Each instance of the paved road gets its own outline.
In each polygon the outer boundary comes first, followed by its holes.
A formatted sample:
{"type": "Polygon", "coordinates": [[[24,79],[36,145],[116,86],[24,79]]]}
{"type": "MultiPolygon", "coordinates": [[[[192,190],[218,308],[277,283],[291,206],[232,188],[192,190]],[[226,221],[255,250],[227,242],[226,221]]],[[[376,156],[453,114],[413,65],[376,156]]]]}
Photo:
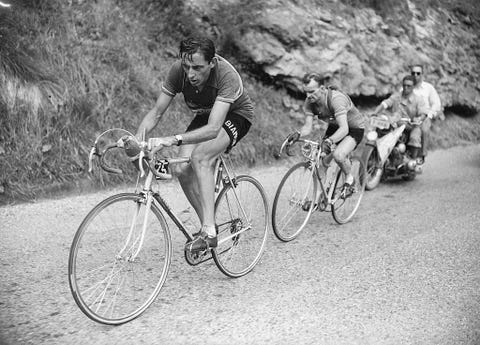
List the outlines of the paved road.
{"type": "MultiPolygon", "coordinates": [[[[213,263],[193,268],[183,261],[182,250],[183,240],[179,232],[173,232],[175,241],[174,260],[165,286],[156,302],[139,318],[123,326],[114,327],[97,324],[84,316],[74,303],[67,283],[67,262],[69,247],[77,227],[87,210],[113,191],[0,208],[0,344],[304,344],[480,344],[480,145],[432,152],[426,164],[424,174],[412,182],[394,182],[380,185],[378,189],[367,193],[354,220],[343,226],[336,225],[329,213],[316,214],[308,227],[297,240],[287,244],[281,243],[270,234],[267,250],[260,264],[248,276],[233,280],[222,275],[213,263]]],[[[271,198],[286,167],[276,165],[252,171],[265,185],[271,198]]],[[[185,208],[185,200],[175,197],[176,183],[166,185],[172,207],[185,208]]]]}

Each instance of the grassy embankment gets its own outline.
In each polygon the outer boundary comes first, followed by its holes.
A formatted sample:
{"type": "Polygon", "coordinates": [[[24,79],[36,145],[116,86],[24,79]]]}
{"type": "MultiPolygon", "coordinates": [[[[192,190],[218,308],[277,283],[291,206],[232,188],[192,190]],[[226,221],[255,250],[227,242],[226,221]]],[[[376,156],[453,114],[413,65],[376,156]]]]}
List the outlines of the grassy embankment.
{"type": "MultiPolygon", "coordinates": [[[[86,172],[88,151],[94,138],[105,129],[119,127],[134,131],[142,117],[150,108],[157,97],[160,83],[176,53],[178,40],[188,34],[191,29],[202,30],[201,25],[182,11],[181,1],[162,1],[144,0],[133,3],[113,0],[72,2],[23,0],[15,2],[13,8],[0,10],[0,91],[0,199],[32,199],[49,190],[86,186],[98,188],[131,180],[134,173],[119,177],[98,172],[92,175],[86,172]]],[[[235,160],[251,164],[268,162],[283,137],[299,124],[289,116],[281,104],[285,91],[260,83],[235,61],[235,49],[228,45],[228,37],[237,34],[243,25],[248,25],[240,13],[225,8],[218,11],[218,23],[227,23],[228,31],[220,31],[220,38],[217,42],[221,53],[234,62],[244,76],[248,91],[255,103],[257,120],[251,132],[232,153],[235,160]]],[[[435,147],[447,147],[477,140],[480,127],[478,118],[462,119],[452,115],[436,126],[433,136],[435,147]]],[[[170,134],[183,130],[189,121],[188,111],[179,97],[153,135],[170,134]]],[[[125,161],[123,167],[133,173],[132,167],[125,161]]]]}
{"type": "MultiPolygon", "coordinates": [[[[1,57],[9,56],[11,60],[3,62],[0,84],[4,93],[1,98],[0,151],[1,164],[0,175],[1,195],[28,200],[42,194],[43,189],[60,190],[69,186],[91,185],[96,188],[131,180],[134,173],[127,161],[122,166],[132,173],[120,177],[98,172],[92,175],[86,172],[88,151],[95,137],[105,129],[117,127],[135,131],[141,119],[155,102],[161,81],[175,57],[179,39],[187,26],[188,17],[180,17],[181,8],[172,1],[166,6],[154,1],[139,1],[134,5],[119,1],[86,2],[70,6],[63,2],[43,4],[25,1],[23,6],[0,12],[1,19],[0,31],[11,45],[1,45],[1,57]]],[[[253,164],[270,159],[272,151],[292,126],[281,105],[281,98],[286,93],[260,84],[240,69],[245,78],[245,83],[256,107],[256,125],[251,132],[232,153],[235,160],[253,164]]],[[[170,134],[184,130],[191,117],[180,95],[153,135],[170,134]]]]}

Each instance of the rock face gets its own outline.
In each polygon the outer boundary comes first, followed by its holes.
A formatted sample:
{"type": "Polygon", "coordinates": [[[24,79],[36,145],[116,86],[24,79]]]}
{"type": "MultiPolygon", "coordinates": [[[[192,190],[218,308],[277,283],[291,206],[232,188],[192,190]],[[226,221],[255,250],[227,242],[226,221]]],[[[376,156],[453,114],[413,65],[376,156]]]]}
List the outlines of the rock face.
{"type": "MultiPolygon", "coordinates": [[[[382,98],[399,89],[401,80],[409,71],[409,64],[420,63],[424,65],[425,79],[433,84],[439,93],[444,106],[461,106],[477,112],[480,108],[480,47],[478,31],[467,15],[459,19],[459,15],[440,8],[418,8],[422,3],[409,0],[384,2],[396,6],[388,9],[396,17],[381,16],[373,9],[368,7],[354,8],[336,0],[269,0],[260,7],[253,7],[251,15],[246,17],[246,21],[232,38],[239,54],[256,65],[256,69],[272,78],[277,83],[296,92],[300,90],[301,78],[306,72],[317,71],[353,96],[372,96],[382,98]]],[[[226,0],[192,1],[189,5],[204,18],[215,18],[215,10],[220,6],[248,6],[255,1],[226,0]]],[[[221,32],[229,29],[219,26],[221,32]]]]}

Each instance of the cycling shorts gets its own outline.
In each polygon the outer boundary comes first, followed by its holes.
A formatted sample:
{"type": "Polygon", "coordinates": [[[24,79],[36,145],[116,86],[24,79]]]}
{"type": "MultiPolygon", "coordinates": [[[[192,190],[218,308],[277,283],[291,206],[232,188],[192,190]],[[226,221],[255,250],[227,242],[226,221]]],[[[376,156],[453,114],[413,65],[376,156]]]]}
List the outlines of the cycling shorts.
{"type": "MultiPolygon", "coordinates": [[[[236,114],[232,114],[228,113],[226,117],[225,121],[222,127],[224,128],[230,139],[230,143],[225,152],[228,153],[248,132],[252,123],[242,116],[236,114]]],[[[188,132],[204,126],[208,123],[209,114],[196,115],[185,131],[188,132]]]]}
{"type": "MultiPolygon", "coordinates": [[[[356,144],[355,148],[356,147],[357,147],[360,142],[362,141],[364,134],[364,129],[362,128],[349,128],[349,131],[347,135],[351,137],[355,140],[356,144]]],[[[325,136],[329,137],[335,133],[339,127],[338,124],[333,123],[329,123],[325,136]]]]}

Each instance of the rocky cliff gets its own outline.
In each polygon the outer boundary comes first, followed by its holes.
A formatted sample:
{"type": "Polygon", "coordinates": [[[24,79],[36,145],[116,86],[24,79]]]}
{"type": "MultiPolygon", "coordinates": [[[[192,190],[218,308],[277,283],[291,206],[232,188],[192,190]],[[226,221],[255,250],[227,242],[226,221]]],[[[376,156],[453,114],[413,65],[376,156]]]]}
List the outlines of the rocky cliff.
{"type": "Polygon", "coordinates": [[[249,14],[243,15],[240,29],[228,36],[240,59],[248,61],[258,75],[293,91],[298,91],[301,85],[301,76],[308,71],[317,71],[352,95],[383,98],[399,88],[402,77],[409,72],[408,66],[414,63],[423,63],[426,74],[425,79],[436,86],[445,107],[459,108],[468,114],[480,110],[480,59],[479,26],[471,14],[458,8],[426,5],[421,1],[371,1],[375,6],[358,5],[360,1],[325,0],[271,0],[267,2],[232,0],[218,0],[200,1],[190,0],[185,7],[196,14],[198,22],[209,27],[218,35],[233,29],[223,14],[228,6],[234,11],[249,14]]]}

